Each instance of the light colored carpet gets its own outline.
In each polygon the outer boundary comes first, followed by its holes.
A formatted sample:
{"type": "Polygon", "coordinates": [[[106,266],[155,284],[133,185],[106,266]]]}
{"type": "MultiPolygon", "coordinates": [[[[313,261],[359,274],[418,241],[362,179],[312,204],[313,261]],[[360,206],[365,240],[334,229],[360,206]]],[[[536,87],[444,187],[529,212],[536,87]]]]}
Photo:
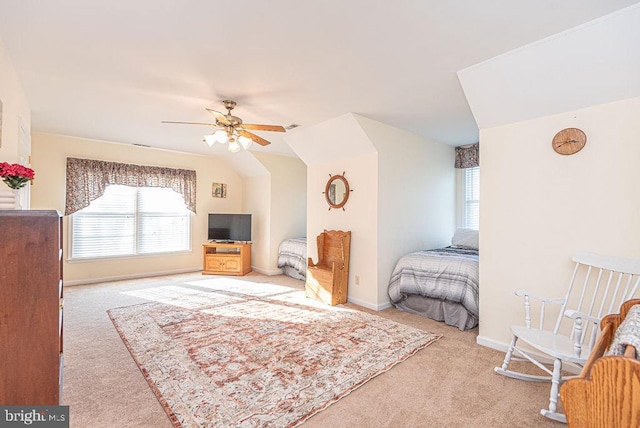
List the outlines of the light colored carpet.
{"type": "Polygon", "coordinates": [[[129,292],[152,302],[108,310],[110,316],[128,348],[176,427],[197,427],[211,425],[219,427],[282,427],[295,426],[363,384],[368,380],[401,362],[440,337],[366,312],[340,306],[332,307],[305,297],[304,291],[273,284],[257,283],[235,278],[209,277],[169,286],[155,287],[129,292]]]}
{"type": "MultiPolygon", "coordinates": [[[[426,331],[444,335],[441,339],[355,390],[302,424],[304,428],[328,427],[564,427],[539,415],[539,411],[548,401],[549,384],[523,382],[499,376],[492,371],[502,360],[504,354],[475,344],[477,329],[463,332],[438,322],[391,308],[374,314],[426,331]]],[[[63,403],[70,406],[70,422],[72,427],[111,427],[118,426],[172,428],[171,423],[119,336],[107,314],[108,309],[149,302],[135,293],[149,288],[175,285],[204,278],[198,273],[69,287],[65,287],[65,315],[64,330],[65,362],[63,403]]],[[[273,283],[301,289],[304,283],[284,276],[269,277],[253,273],[241,278],[258,283],[273,283]]],[[[371,312],[353,305],[348,306],[371,312]]]]}

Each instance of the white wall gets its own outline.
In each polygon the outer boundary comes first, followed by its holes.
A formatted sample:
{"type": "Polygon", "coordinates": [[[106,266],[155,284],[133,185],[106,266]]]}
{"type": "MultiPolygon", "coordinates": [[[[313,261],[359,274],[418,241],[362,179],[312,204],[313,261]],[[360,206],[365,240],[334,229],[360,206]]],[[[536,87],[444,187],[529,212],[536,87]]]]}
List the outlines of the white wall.
{"type": "Polygon", "coordinates": [[[454,148],[364,117],[349,113],[311,127],[305,127],[285,139],[307,165],[307,221],[308,255],[317,261],[316,236],[325,229],[351,230],[352,234],[348,300],[373,309],[382,309],[390,305],[387,290],[391,273],[398,259],[407,252],[447,245],[455,229],[455,193],[454,148]],[[329,209],[323,194],[328,178],[344,172],[352,190],[344,210],[329,209]],[[360,285],[355,284],[355,276],[360,276],[360,285]]]}
{"type": "Polygon", "coordinates": [[[351,231],[350,263],[348,289],[348,301],[376,309],[378,280],[377,261],[377,207],[378,157],[375,148],[352,113],[348,113],[316,125],[300,128],[285,137],[285,140],[307,166],[307,255],[317,262],[317,250],[316,237],[324,230],[336,230],[351,231]],[[327,182],[331,175],[344,174],[352,190],[344,209],[330,209],[323,194],[327,182]],[[360,285],[355,285],[355,275],[360,275],[360,285]]]}
{"type": "Polygon", "coordinates": [[[482,149],[481,163],[480,246],[480,334],[477,342],[493,346],[506,344],[510,338],[509,325],[523,322],[522,301],[514,296],[514,289],[530,290],[544,296],[560,296],[569,279],[572,253],[586,251],[640,259],[640,166],[640,97],[627,100],[606,104],[495,128],[481,130],[480,138],[482,149]],[[552,137],[566,127],[578,127],[587,134],[587,144],[583,150],[572,156],[560,156],[551,149],[552,137]]]}
{"type": "Polygon", "coordinates": [[[378,214],[378,193],[377,189],[378,177],[378,153],[371,153],[347,158],[341,158],[321,164],[308,165],[307,170],[307,231],[308,243],[307,252],[314,262],[318,262],[316,238],[323,230],[336,230],[351,231],[350,262],[348,288],[348,301],[374,308],[377,303],[378,273],[377,264],[378,238],[377,234],[378,214]],[[323,193],[330,175],[344,174],[352,190],[344,209],[330,209],[323,193]],[[360,275],[360,285],[355,285],[355,275],[360,275]]]}
{"type": "Polygon", "coordinates": [[[306,236],[306,227],[307,207],[306,203],[307,189],[307,172],[306,165],[298,158],[256,152],[253,156],[269,171],[270,185],[269,201],[270,201],[269,241],[264,253],[268,256],[265,266],[260,266],[262,272],[268,274],[279,274],[283,272],[277,267],[277,258],[279,246],[282,241],[289,238],[306,236]]]}
{"type": "Polygon", "coordinates": [[[377,206],[378,220],[377,228],[378,264],[378,281],[376,303],[380,308],[390,303],[387,290],[391,274],[398,259],[409,252],[448,246],[455,229],[455,171],[454,166],[455,148],[362,116],[355,116],[378,151],[378,202],[377,206]]]}
{"type": "Polygon", "coordinates": [[[271,229],[270,224],[272,220],[271,213],[271,198],[272,188],[270,174],[247,178],[243,179],[244,189],[244,193],[242,207],[242,213],[248,213],[252,214],[252,268],[261,273],[268,273],[269,259],[269,252],[271,237],[271,229]]]}
{"type": "MultiPolygon", "coordinates": [[[[29,166],[30,144],[31,114],[28,101],[20,80],[10,60],[5,51],[2,41],[0,39],[0,99],[2,106],[0,121],[0,162],[17,163],[29,166]]],[[[30,185],[21,190],[21,204],[22,208],[28,208],[30,185]]],[[[13,197],[11,190],[4,183],[0,183],[0,197],[13,197]]]]}
{"type": "Polygon", "coordinates": [[[255,271],[269,275],[275,275],[283,273],[277,266],[277,258],[279,245],[284,239],[306,235],[306,167],[302,161],[296,158],[255,152],[251,154],[264,170],[266,174],[254,177],[244,178],[243,212],[252,214],[252,266],[255,271]]]}
{"type": "MultiPolygon", "coordinates": [[[[64,249],[65,253],[64,274],[65,283],[70,284],[100,280],[141,276],[152,274],[202,269],[202,249],[201,244],[207,240],[207,214],[211,212],[241,212],[243,197],[243,185],[241,177],[221,160],[217,158],[166,151],[162,150],[55,135],[34,133],[33,141],[32,165],[37,174],[32,189],[32,209],[56,209],[64,213],[65,206],[66,158],[73,157],[196,170],[197,177],[196,215],[192,217],[192,252],[183,254],[148,256],[125,259],[108,259],[100,261],[82,262],[67,262],[68,234],[64,234],[64,249]],[[212,182],[227,183],[227,198],[212,198],[212,182]]],[[[68,231],[68,217],[64,218],[64,229],[68,231]]]]}

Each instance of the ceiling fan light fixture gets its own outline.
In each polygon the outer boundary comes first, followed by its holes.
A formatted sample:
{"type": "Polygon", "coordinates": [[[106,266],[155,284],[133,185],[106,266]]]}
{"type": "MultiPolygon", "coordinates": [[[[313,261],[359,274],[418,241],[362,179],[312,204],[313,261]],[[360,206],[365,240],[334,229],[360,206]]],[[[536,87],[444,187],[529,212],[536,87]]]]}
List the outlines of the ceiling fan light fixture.
{"type": "Polygon", "coordinates": [[[223,144],[228,142],[229,138],[226,131],[224,130],[218,130],[212,135],[215,139],[215,141],[217,141],[223,144]]]}
{"type": "Polygon", "coordinates": [[[214,135],[213,134],[209,134],[204,136],[204,142],[206,142],[210,148],[211,147],[215,144],[216,140],[214,135]]]}
{"type": "Polygon", "coordinates": [[[241,146],[246,150],[251,146],[252,142],[252,140],[251,139],[244,136],[239,136],[238,140],[241,146]]]}
{"type": "Polygon", "coordinates": [[[241,148],[239,144],[234,140],[229,142],[228,149],[229,152],[234,153],[238,152],[241,148]]]}

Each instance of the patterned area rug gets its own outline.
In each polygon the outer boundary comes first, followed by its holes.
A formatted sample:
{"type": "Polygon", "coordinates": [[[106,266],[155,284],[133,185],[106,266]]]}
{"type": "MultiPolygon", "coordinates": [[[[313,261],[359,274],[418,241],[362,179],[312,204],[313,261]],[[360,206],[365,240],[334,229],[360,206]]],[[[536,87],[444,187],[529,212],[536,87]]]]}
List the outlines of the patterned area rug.
{"type": "Polygon", "coordinates": [[[227,278],[214,278],[177,285],[128,292],[152,302],[109,310],[109,315],[140,369],[176,427],[284,427],[297,425],[377,375],[387,370],[441,337],[373,315],[342,306],[332,307],[304,297],[304,291],[267,283],[259,283],[227,278]]]}

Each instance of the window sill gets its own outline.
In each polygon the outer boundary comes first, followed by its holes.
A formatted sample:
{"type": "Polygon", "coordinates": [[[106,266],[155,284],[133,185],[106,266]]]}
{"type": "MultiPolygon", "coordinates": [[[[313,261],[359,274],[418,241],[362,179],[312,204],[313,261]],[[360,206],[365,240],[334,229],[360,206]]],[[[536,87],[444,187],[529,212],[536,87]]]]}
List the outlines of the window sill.
{"type": "Polygon", "coordinates": [[[158,257],[178,255],[191,254],[193,253],[192,249],[187,250],[170,252],[153,253],[147,254],[130,255],[122,256],[106,256],[102,257],[80,258],[67,258],[66,262],[71,264],[76,263],[83,263],[98,262],[116,260],[123,260],[136,259],[158,257]]]}

